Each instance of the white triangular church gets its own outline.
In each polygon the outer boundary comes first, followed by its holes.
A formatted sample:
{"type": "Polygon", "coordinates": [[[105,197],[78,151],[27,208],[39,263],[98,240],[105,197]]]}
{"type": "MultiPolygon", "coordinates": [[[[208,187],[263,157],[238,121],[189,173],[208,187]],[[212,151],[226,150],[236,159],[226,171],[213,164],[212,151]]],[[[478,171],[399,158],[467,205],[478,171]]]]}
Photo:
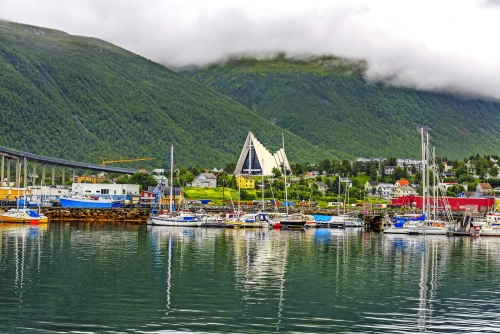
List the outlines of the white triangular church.
{"type": "Polygon", "coordinates": [[[249,132],[241,153],[235,170],[235,174],[260,175],[269,176],[273,175],[272,170],[277,167],[283,174],[282,165],[289,171],[291,170],[284,149],[282,148],[273,155],[256,139],[252,132],[249,132]]]}

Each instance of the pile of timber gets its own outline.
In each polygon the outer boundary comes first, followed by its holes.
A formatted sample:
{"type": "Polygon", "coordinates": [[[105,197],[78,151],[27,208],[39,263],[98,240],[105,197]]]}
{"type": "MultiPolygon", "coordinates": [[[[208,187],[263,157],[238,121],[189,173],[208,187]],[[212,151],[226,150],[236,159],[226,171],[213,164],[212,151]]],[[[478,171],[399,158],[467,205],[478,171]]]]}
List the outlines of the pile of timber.
{"type": "Polygon", "coordinates": [[[65,208],[51,208],[43,211],[44,214],[49,217],[49,220],[54,221],[59,220],[98,221],[127,221],[142,222],[146,223],[149,216],[149,209],[129,208],[105,209],[87,209],[65,208]]]}

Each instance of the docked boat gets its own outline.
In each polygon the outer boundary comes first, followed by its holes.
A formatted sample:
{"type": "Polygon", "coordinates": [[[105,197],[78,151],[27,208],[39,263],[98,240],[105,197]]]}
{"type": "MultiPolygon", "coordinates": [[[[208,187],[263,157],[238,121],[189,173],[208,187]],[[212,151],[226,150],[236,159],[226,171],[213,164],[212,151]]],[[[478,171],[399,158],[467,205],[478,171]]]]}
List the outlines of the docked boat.
{"type": "Polygon", "coordinates": [[[115,200],[111,197],[106,197],[94,195],[84,195],[76,193],[71,193],[69,197],[61,196],[59,199],[61,207],[66,208],[89,208],[96,209],[117,208],[122,207],[123,203],[121,202],[123,201],[115,200]]]}
{"type": "Polygon", "coordinates": [[[279,227],[282,229],[299,228],[316,226],[316,221],[313,216],[314,215],[309,215],[301,213],[297,213],[284,217],[279,220],[279,227]]]}
{"type": "Polygon", "coordinates": [[[365,225],[364,221],[361,218],[353,216],[346,216],[344,222],[344,227],[364,227],[365,225]]]}
{"type": "Polygon", "coordinates": [[[392,234],[413,234],[436,235],[446,235],[450,233],[450,229],[444,221],[440,220],[425,219],[425,214],[421,214],[418,218],[406,217],[401,217],[401,216],[393,218],[393,224],[382,232],[392,234]]]}
{"type": "Polygon", "coordinates": [[[37,210],[28,208],[17,208],[15,209],[11,209],[5,212],[0,212],[0,221],[7,223],[47,223],[49,219],[42,213],[37,210]]]}
{"type": "Polygon", "coordinates": [[[198,210],[197,214],[201,221],[201,225],[199,226],[206,227],[225,227],[225,220],[222,216],[207,213],[203,210],[198,210]]]}
{"type": "Polygon", "coordinates": [[[484,218],[475,219],[472,224],[471,234],[475,236],[487,236],[500,237],[500,212],[494,211],[496,212],[488,212],[484,218]]]}
{"type": "Polygon", "coordinates": [[[197,214],[193,213],[188,210],[184,210],[178,212],[162,214],[157,215],[151,218],[151,225],[166,226],[174,226],[193,227],[197,227],[202,225],[202,220],[197,214]]]}
{"type": "Polygon", "coordinates": [[[261,228],[259,227],[267,228],[271,227],[275,224],[271,219],[269,214],[264,212],[257,213],[247,213],[241,216],[234,219],[230,219],[226,220],[227,227],[246,228],[261,228]]]}
{"type": "Polygon", "coordinates": [[[34,195],[33,196],[29,196],[25,198],[24,197],[18,200],[19,202],[19,206],[22,207],[51,207],[53,206],[53,202],[51,198],[34,195]]]}
{"type": "MultiPolygon", "coordinates": [[[[431,202],[429,174],[431,168],[433,171],[435,185],[439,172],[429,149],[429,140],[427,134],[427,139],[424,143],[424,133],[421,129],[422,151],[422,212],[420,215],[408,216],[400,216],[394,217],[392,225],[382,232],[392,234],[413,234],[436,235],[447,235],[452,233],[455,228],[455,223],[450,214],[447,221],[438,218],[438,201],[436,192],[431,202]],[[429,161],[433,161],[432,167],[429,161]],[[431,208],[433,217],[431,219],[431,208]]],[[[443,206],[446,210],[447,205],[443,202],[443,206]]]]}

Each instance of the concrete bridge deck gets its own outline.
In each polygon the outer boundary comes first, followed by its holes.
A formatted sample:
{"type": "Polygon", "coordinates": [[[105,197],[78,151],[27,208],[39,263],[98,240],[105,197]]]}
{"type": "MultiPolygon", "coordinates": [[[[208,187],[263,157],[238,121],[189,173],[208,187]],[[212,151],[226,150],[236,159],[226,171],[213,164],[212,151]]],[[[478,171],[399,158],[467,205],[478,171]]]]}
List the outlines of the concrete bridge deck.
{"type": "Polygon", "coordinates": [[[49,157],[12,149],[6,147],[0,146],[0,178],[2,186],[5,186],[4,180],[6,175],[9,183],[11,180],[10,174],[11,168],[11,164],[15,162],[15,181],[18,188],[22,185],[20,185],[21,168],[24,169],[22,177],[23,181],[23,187],[26,188],[28,184],[29,173],[28,171],[28,163],[32,163],[32,167],[30,169],[36,177],[37,163],[42,165],[42,179],[45,179],[45,173],[47,165],[52,167],[52,184],[55,184],[55,167],[61,167],[63,171],[62,174],[62,182],[64,185],[65,179],[65,168],[72,168],[74,178],[76,169],[92,170],[90,171],[124,174],[132,174],[138,171],[132,169],[104,166],[49,157]]]}

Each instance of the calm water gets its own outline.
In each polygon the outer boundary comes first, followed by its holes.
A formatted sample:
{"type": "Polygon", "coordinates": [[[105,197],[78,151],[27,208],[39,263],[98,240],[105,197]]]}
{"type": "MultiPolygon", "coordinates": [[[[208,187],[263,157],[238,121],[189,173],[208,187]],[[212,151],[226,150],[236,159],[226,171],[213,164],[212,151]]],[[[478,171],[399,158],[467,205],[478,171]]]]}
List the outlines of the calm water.
{"type": "Polygon", "coordinates": [[[372,333],[447,332],[489,333],[500,332],[500,239],[483,239],[383,235],[359,230],[335,230],[283,231],[197,229],[137,226],[133,225],[98,225],[87,223],[55,223],[37,226],[0,224],[0,331],[7,333],[26,332],[125,333],[168,333],[172,332],[243,333],[287,332],[372,333]]]}

